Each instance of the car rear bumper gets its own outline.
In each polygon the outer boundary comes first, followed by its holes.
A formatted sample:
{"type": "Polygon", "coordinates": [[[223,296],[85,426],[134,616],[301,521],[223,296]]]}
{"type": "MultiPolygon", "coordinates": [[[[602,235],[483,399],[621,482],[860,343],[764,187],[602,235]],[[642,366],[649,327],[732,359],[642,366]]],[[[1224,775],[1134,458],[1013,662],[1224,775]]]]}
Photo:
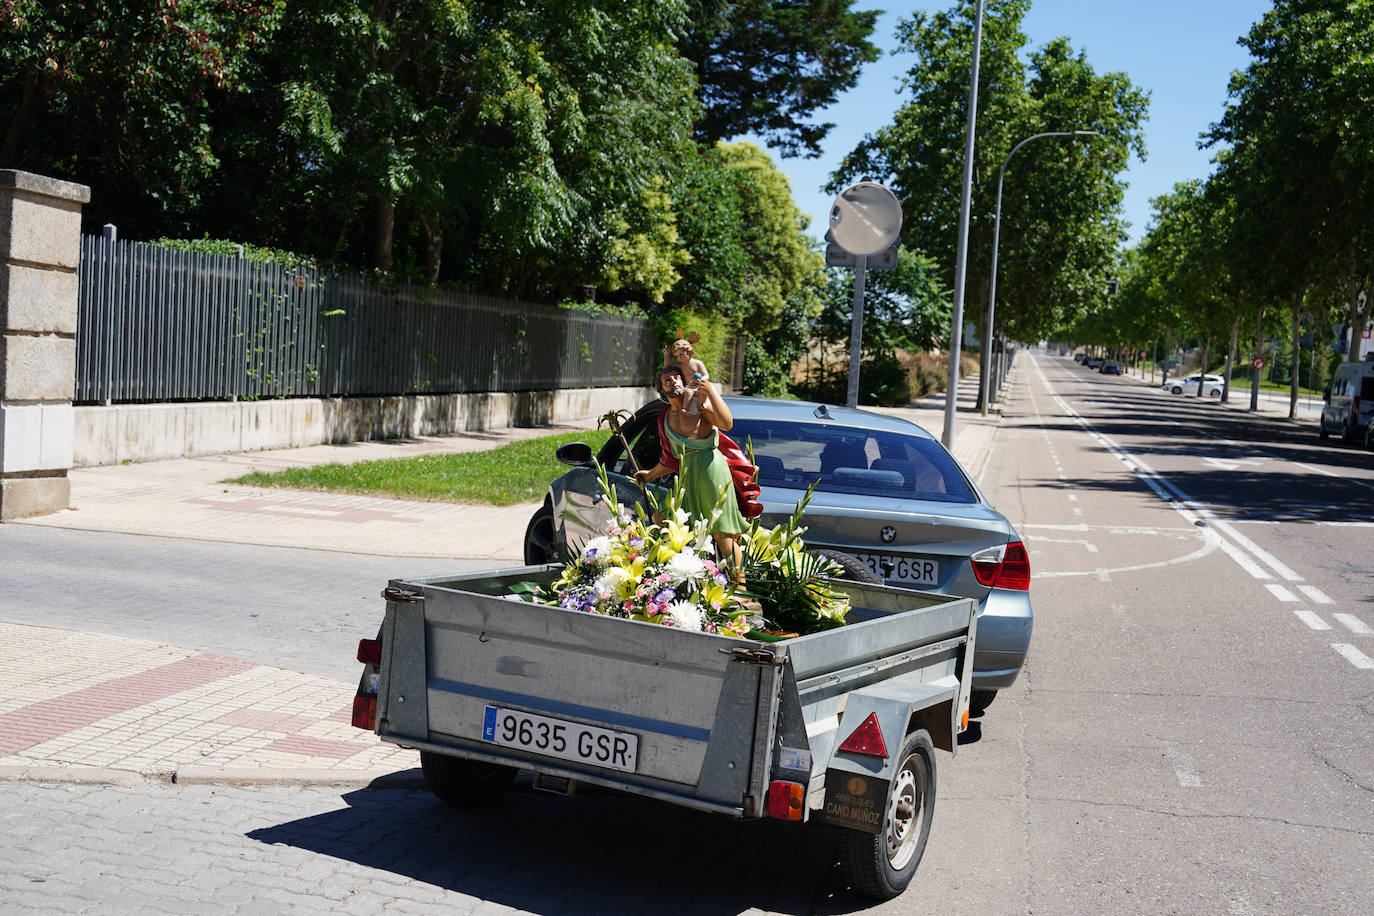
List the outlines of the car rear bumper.
{"type": "Polygon", "coordinates": [[[1024,664],[1032,633],[1033,615],[1028,591],[993,589],[980,608],[974,655],[973,689],[1001,689],[1012,685],[1024,664]]]}

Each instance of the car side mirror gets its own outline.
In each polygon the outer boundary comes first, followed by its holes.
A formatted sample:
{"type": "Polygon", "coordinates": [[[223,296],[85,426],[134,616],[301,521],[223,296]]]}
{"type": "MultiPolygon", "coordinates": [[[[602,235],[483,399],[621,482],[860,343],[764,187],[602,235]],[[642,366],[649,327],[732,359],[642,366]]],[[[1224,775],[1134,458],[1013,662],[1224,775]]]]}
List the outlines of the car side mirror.
{"type": "Polygon", "coordinates": [[[592,464],[593,454],[590,446],[581,442],[572,442],[559,447],[555,453],[557,459],[562,463],[577,467],[585,467],[592,464]]]}

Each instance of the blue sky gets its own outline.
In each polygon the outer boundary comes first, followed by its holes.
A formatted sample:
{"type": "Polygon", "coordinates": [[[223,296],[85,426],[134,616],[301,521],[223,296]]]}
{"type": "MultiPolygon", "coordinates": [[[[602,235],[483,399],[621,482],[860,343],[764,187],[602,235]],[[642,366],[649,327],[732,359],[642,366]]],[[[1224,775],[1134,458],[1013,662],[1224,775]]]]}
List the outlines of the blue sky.
{"type": "MultiPolygon", "coordinates": [[[[1150,221],[1150,199],[1168,192],[1177,182],[1210,175],[1212,151],[1197,149],[1197,137],[1221,116],[1231,71],[1245,68],[1250,57],[1236,41],[1273,5],[1267,0],[1151,0],[1142,3],[1117,0],[1035,0],[1022,25],[1032,48],[1064,35],[1076,50],[1082,50],[1096,72],[1125,72],[1135,86],[1150,91],[1149,117],[1145,125],[1147,160],[1133,162],[1123,177],[1128,184],[1123,203],[1123,217],[1129,223],[1130,245],[1140,240],[1150,221]]],[[[833,196],[818,190],[841,159],[867,133],[889,122],[903,100],[896,93],[899,78],[911,63],[911,55],[887,55],[866,68],[859,84],[819,117],[835,123],[818,160],[773,158],[791,181],[799,208],[812,217],[810,231],[818,237],[824,232],[833,196]]],[[[954,0],[936,3],[896,3],[881,17],[873,40],[885,51],[893,49],[896,22],[916,10],[951,9],[954,0]]],[[[857,8],[875,8],[877,2],[858,0],[857,8]]]]}

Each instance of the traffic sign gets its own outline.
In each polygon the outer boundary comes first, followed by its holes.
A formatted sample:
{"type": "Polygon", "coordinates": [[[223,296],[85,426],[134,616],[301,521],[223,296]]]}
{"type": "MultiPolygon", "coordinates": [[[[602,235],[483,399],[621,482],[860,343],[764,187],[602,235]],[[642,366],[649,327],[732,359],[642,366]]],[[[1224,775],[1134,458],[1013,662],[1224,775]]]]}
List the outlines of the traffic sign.
{"type": "Polygon", "coordinates": [[[898,240],[902,223],[901,205],[890,190],[874,182],[862,181],[843,190],[833,203],[830,218],[830,239],[846,251],[857,256],[870,256],[878,254],[893,245],[898,240]]]}
{"type": "Polygon", "coordinates": [[[1262,370],[1266,365],[1266,360],[1262,357],[1256,357],[1251,360],[1251,367],[1256,370],[1262,370]]]}

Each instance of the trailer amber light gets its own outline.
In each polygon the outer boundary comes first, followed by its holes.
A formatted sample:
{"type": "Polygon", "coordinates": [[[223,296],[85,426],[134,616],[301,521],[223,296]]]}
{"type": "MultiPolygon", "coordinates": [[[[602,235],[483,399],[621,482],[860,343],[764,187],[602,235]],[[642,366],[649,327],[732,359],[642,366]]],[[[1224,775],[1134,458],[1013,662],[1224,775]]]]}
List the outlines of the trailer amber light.
{"type": "Polygon", "coordinates": [[[359,728],[369,730],[375,730],[377,698],[373,696],[365,696],[359,695],[354,698],[351,724],[359,728]]]}
{"type": "Polygon", "coordinates": [[[381,639],[360,639],[356,657],[359,662],[376,667],[380,667],[381,655],[381,639]]]}
{"type": "Polygon", "coordinates": [[[866,755],[886,758],[888,754],[883,736],[875,713],[871,713],[860,726],[839,746],[839,750],[866,755]]]}
{"type": "Polygon", "coordinates": [[[784,781],[772,781],[769,786],[766,797],[768,816],[784,820],[798,821],[803,819],[805,787],[801,784],[784,781]]]}
{"type": "Polygon", "coordinates": [[[962,713],[961,718],[961,730],[967,730],[969,722],[970,714],[969,710],[965,709],[962,713]]]}

